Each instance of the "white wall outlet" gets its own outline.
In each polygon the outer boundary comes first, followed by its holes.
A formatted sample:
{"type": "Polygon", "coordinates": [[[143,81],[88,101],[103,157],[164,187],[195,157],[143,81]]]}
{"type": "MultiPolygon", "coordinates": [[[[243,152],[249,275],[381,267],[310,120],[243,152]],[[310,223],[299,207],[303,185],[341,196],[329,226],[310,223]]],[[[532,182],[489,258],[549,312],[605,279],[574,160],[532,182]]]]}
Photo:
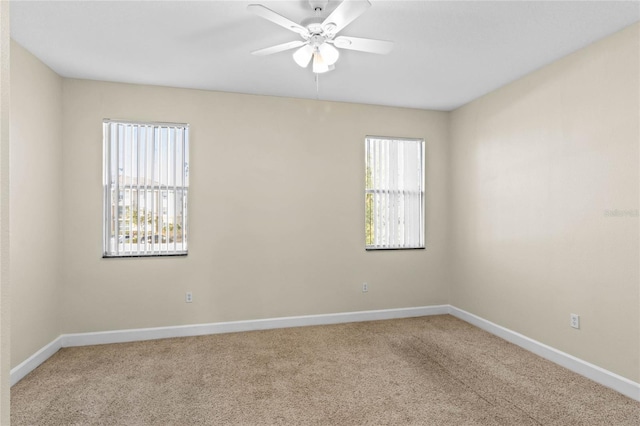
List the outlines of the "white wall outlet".
{"type": "Polygon", "coordinates": [[[368,282],[367,284],[366,282],[362,284],[362,291],[363,293],[368,292],[368,282]]]}
{"type": "Polygon", "coordinates": [[[193,295],[191,291],[185,293],[185,302],[188,303],[192,303],[193,299],[193,295]]]}
{"type": "Polygon", "coordinates": [[[571,315],[570,313],[570,326],[576,329],[579,329],[580,327],[580,316],[572,313],[571,315]]]}

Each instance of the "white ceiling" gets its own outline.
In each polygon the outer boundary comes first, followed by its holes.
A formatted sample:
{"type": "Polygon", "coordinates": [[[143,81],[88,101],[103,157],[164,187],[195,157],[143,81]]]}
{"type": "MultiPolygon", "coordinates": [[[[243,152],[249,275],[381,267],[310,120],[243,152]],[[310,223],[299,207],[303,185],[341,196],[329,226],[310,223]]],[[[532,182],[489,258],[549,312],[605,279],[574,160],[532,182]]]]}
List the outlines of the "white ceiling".
{"type": "MultiPolygon", "coordinates": [[[[11,1],[11,34],[14,39],[62,76],[67,77],[257,94],[442,110],[451,110],[547,64],[640,20],[640,2],[584,1],[389,1],[371,0],[372,6],[358,19],[344,29],[342,35],[395,41],[394,51],[385,56],[342,50],[334,71],[320,75],[318,93],[312,70],[300,68],[293,62],[290,51],[264,57],[251,56],[250,51],[298,39],[298,35],[248,12],[245,7],[251,3],[260,3],[298,23],[314,15],[306,0],[285,1],[236,0],[232,1],[43,1],[11,1]]],[[[324,16],[336,8],[337,0],[331,0],[324,16]]]]}

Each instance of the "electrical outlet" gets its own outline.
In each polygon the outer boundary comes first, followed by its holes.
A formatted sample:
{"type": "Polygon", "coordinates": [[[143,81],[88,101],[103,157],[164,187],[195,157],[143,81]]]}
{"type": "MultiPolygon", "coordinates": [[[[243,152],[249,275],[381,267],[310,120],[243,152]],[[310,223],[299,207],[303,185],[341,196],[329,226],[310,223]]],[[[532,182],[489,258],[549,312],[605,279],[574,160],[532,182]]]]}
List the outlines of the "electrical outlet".
{"type": "Polygon", "coordinates": [[[366,282],[362,284],[362,291],[363,293],[368,292],[368,285],[366,282]]]}
{"type": "Polygon", "coordinates": [[[193,297],[192,292],[186,292],[185,297],[185,302],[188,303],[192,303],[193,299],[193,297]]]}
{"type": "Polygon", "coordinates": [[[580,327],[580,319],[579,315],[575,314],[571,313],[573,314],[570,314],[570,326],[576,329],[579,329],[580,327]]]}

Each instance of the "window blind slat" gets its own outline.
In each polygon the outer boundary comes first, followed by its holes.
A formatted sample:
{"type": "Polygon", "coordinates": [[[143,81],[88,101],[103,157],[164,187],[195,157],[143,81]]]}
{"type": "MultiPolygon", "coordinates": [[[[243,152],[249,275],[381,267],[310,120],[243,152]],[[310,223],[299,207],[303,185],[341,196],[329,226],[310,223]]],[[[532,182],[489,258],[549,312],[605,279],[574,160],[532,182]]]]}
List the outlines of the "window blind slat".
{"type": "Polygon", "coordinates": [[[156,244],[156,238],[158,222],[157,213],[157,208],[159,188],[158,187],[159,179],[157,171],[159,164],[159,150],[160,146],[159,142],[161,129],[157,128],[154,128],[154,146],[152,160],[152,223],[150,239],[151,250],[152,254],[155,254],[157,245],[156,244]]]}
{"type": "Polygon", "coordinates": [[[419,164],[420,174],[418,182],[420,191],[419,192],[419,204],[418,208],[419,214],[419,245],[424,247],[425,229],[424,231],[425,215],[424,198],[425,180],[426,178],[424,170],[425,166],[425,156],[426,158],[424,140],[418,144],[419,156],[419,164]]]}
{"type": "Polygon", "coordinates": [[[390,169],[391,181],[391,190],[394,191],[390,193],[391,201],[391,209],[390,228],[389,243],[390,247],[396,247],[399,242],[397,237],[398,221],[398,204],[399,176],[398,176],[400,169],[398,159],[398,143],[390,143],[391,153],[391,165],[390,169]]]}
{"type": "MultiPolygon", "coordinates": [[[[103,167],[103,198],[105,201],[105,206],[103,214],[103,220],[105,224],[103,231],[103,240],[105,243],[103,249],[103,255],[106,255],[110,251],[110,247],[106,246],[112,244],[110,240],[112,217],[111,213],[112,209],[111,203],[112,197],[110,197],[111,185],[111,167],[103,167]]],[[[111,145],[110,126],[103,125],[103,139],[108,142],[103,143],[103,157],[106,159],[111,159],[111,145]]]]}
{"type": "MultiPolygon", "coordinates": [[[[411,245],[409,231],[411,224],[406,218],[411,214],[410,207],[411,190],[410,181],[406,172],[403,177],[404,196],[403,199],[403,209],[402,216],[404,219],[402,236],[403,244],[409,246],[411,245]]],[[[403,164],[408,165],[409,163],[410,146],[403,146],[403,164]]]]}
{"type": "MultiPolygon", "coordinates": [[[[181,226],[182,235],[181,242],[183,251],[185,247],[185,231],[186,233],[185,224],[185,194],[183,189],[181,196],[181,226]]],[[[182,153],[181,162],[182,178],[182,187],[185,188],[186,186],[186,161],[185,140],[187,138],[187,134],[188,130],[185,130],[185,137],[182,141],[182,153]]]]}
{"type": "MultiPolygon", "coordinates": [[[[183,199],[184,207],[183,224],[184,222],[183,231],[183,245],[188,244],[189,232],[189,225],[188,216],[189,212],[188,195],[190,183],[190,165],[188,161],[190,157],[190,147],[188,143],[183,144],[184,160],[184,164],[182,165],[184,176],[183,189],[184,187],[183,199]]],[[[187,136],[185,140],[188,140],[189,132],[189,128],[185,128],[186,136],[187,136]]],[[[185,247],[185,251],[186,249],[189,247],[185,247]]]]}
{"type": "Polygon", "coordinates": [[[171,142],[175,134],[175,128],[169,128],[167,133],[166,150],[166,171],[165,190],[163,196],[163,205],[162,210],[163,214],[164,226],[162,230],[162,234],[163,246],[167,254],[169,251],[169,246],[170,214],[169,208],[170,202],[170,167],[171,161],[170,157],[171,147],[171,142]]]}
{"type": "Polygon", "coordinates": [[[415,246],[415,205],[414,200],[415,182],[414,165],[412,159],[415,155],[414,147],[414,143],[407,143],[407,150],[408,154],[406,162],[407,166],[407,184],[412,191],[408,201],[408,208],[407,221],[408,235],[407,242],[408,246],[415,246]]]}
{"type": "Polygon", "coordinates": [[[173,173],[173,212],[172,219],[173,227],[171,231],[172,237],[172,249],[173,251],[177,250],[177,196],[178,192],[177,185],[177,145],[178,138],[181,133],[182,132],[178,131],[178,137],[174,140],[173,147],[173,164],[171,169],[173,173]]]}
{"type": "MultiPolygon", "coordinates": [[[[380,206],[379,204],[380,198],[378,194],[373,194],[373,210],[372,214],[374,219],[374,227],[372,231],[373,232],[374,240],[373,244],[376,248],[379,244],[380,239],[379,232],[380,224],[379,220],[380,210],[380,206]]],[[[374,156],[372,172],[373,172],[373,188],[379,188],[379,152],[380,146],[376,143],[374,144],[372,140],[369,144],[373,144],[372,149],[373,147],[374,156]]]]}
{"type": "Polygon", "coordinates": [[[384,231],[384,214],[385,210],[384,195],[384,191],[385,187],[384,183],[384,165],[382,160],[384,157],[384,145],[380,143],[378,155],[378,164],[379,182],[380,188],[384,190],[378,195],[379,201],[379,209],[378,213],[379,217],[379,221],[377,230],[378,236],[378,242],[377,244],[379,247],[383,245],[384,231]]]}
{"type": "Polygon", "coordinates": [[[143,248],[141,236],[142,218],[143,214],[142,207],[144,203],[142,190],[143,188],[143,169],[144,163],[143,158],[143,154],[145,146],[145,138],[144,129],[139,125],[137,140],[138,140],[137,153],[137,181],[136,196],[137,200],[136,229],[136,251],[140,252],[143,248]]]}
{"type": "Polygon", "coordinates": [[[388,165],[388,171],[387,173],[389,185],[388,200],[389,200],[388,213],[388,226],[387,224],[388,233],[386,241],[387,247],[392,248],[394,247],[394,239],[395,225],[394,221],[395,215],[394,208],[395,210],[395,192],[397,189],[395,183],[397,168],[397,162],[394,163],[396,155],[396,144],[391,141],[387,141],[388,149],[388,157],[387,161],[388,165]]]}
{"type": "Polygon", "coordinates": [[[388,246],[388,241],[389,223],[388,219],[389,215],[389,172],[388,168],[389,160],[389,140],[383,140],[382,143],[383,148],[382,153],[382,161],[383,169],[381,174],[383,178],[383,189],[385,189],[384,195],[383,220],[381,231],[385,232],[381,236],[382,239],[381,244],[384,247],[388,246]]]}
{"type": "Polygon", "coordinates": [[[152,204],[152,192],[149,188],[152,182],[150,176],[152,169],[152,162],[150,159],[153,153],[153,130],[147,126],[145,126],[146,143],[145,150],[145,203],[144,234],[143,238],[144,242],[144,250],[145,254],[150,250],[148,237],[150,232],[151,223],[148,223],[153,216],[149,216],[150,207],[152,204]]]}
{"type": "Polygon", "coordinates": [[[121,151],[120,147],[122,139],[122,126],[117,126],[118,137],[116,140],[116,160],[117,162],[115,180],[116,184],[116,205],[115,209],[116,213],[115,228],[115,252],[117,256],[119,254],[120,228],[120,206],[121,202],[120,185],[120,176],[121,164],[120,155],[121,151]]]}
{"type": "Polygon", "coordinates": [[[160,254],[163,250],[163,232],[165,224],[164,219],[165,190],[162,185],[166,183],[166,178],[163,174],[164,170],[162,166],[166,159],[165,149],[167,141],[168,128],[161,128],[159,143],[158,172],[158,184],[159,188],[158,195],[158,225],[157,234],[153,239],[157,238],[158,242],[157,248],[160,254]]]}

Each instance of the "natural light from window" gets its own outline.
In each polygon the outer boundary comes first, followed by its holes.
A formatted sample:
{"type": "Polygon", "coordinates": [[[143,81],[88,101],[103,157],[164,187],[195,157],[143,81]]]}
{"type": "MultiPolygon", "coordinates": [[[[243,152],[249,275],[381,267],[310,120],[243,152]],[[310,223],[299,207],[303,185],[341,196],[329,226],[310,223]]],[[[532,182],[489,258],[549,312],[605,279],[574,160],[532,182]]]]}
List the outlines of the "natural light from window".
{"type": "Polygon", "coordinates": [[[386,249],[409,249],[424,248],[424,139],[409,139],[367,136],[365,140],[365,246],[367,250],[386,249]]]}
{"type": "Polygon", "coordinates": [[[167,123],[140,123],[105,119],[103,124],[104,174],[104,216],[103,257],[112,257],[186,255],[188,247],[187,241],[188,231],[187,221],[188,215],[189,159],[189,128],[187,124],[167,123]]]}

